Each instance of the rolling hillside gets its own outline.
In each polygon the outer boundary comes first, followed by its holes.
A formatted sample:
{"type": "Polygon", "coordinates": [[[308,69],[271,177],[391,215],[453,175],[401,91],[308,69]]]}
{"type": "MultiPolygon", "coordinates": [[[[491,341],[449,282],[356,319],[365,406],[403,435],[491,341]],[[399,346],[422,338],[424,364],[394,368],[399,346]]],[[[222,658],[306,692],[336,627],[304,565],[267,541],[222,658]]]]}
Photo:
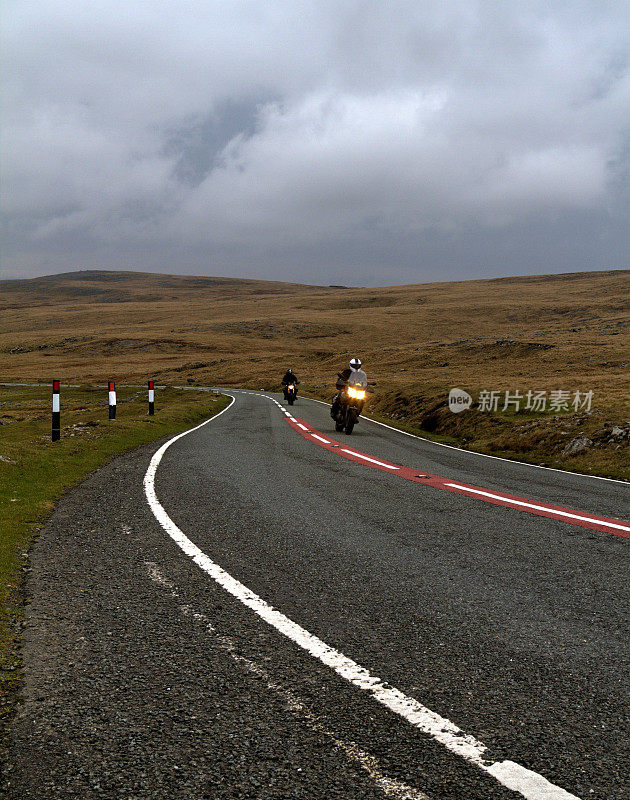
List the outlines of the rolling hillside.
{"type": "Polygon", "coordinates": [[[104,381],[143,382],[148,376],[165,383],[276,388],[286,366],[294,367],[311,396],[330,397],[336,372],[354,354],[360,355],[377,390],[369,406],[379,414],[463,445],[575,469],[620,475],[627,469],[630,408],[628,377],[630,358],[630,271],[609,271],[374,288],[323,287],[271,282],[122,272],[89,271],[33,279],[0,281],[0,374],[5,381],[48,381],[54,376],[70,382],[104,381]],[[594,392],[591,413],[525,413],[468,411],[454,416],[445,404],[451,386],[465,389],[476,399],[481,390],[594,392]],[[582,453],[565,453],[567,442],[581,436],[592,442],[582,453]]]}

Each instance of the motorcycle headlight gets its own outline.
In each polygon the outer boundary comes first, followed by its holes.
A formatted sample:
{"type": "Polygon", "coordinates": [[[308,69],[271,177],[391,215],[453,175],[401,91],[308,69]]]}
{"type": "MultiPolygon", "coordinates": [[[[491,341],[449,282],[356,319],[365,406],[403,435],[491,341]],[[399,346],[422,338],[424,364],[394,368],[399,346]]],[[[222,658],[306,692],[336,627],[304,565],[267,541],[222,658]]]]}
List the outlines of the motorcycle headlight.
{"type": "Polygon", "coordinates": [[[349,397],[354,398],[358,397],[357,396],[357,389],[356,391],[352,386],[348,387],[348,393],[349,397]]]}
{"type": "Polygon", "coordinates": [[[295,386],[293,385],[289,385],[288,388],[288,390],[292,390],[291,391],[295,389],[295,386]]]}
{"type": "Polygon", "coordinates": [[[355,390],[355,395],[357,399],[364,399],[366,394],[364,390],[355,390]]]}

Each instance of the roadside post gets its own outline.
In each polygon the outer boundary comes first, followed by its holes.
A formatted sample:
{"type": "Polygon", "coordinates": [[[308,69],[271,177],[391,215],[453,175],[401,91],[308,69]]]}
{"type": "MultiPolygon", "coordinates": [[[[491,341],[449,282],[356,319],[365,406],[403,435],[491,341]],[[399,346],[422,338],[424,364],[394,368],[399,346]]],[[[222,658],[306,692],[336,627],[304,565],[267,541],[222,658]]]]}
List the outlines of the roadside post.
{"type": "Polygon", "coordinates": [[[110,380],[108,385],[109,391],[109,420],[115,420],[116,416],[116,401],[115,382],[110,380]]]}
{"type": "Polygon", "coordinates": [[[52,442],[60,440],[60,380],[53,380],[52,405],[52,442]]]}
{"type": "Polygon", "coordinates": [[[148,384],[148,415],[154,415],[154,381],[149,379],[148,384]]]}

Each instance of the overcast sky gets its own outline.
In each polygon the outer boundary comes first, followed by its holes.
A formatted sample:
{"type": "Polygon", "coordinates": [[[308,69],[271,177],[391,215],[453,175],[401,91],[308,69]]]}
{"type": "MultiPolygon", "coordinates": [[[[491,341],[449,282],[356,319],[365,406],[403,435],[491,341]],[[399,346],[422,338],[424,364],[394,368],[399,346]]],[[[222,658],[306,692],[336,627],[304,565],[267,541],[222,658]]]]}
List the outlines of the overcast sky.
{"type": "Polygon", "coordinates": [[[1,277],[25,277],[84,268],[112,268],[364,285],[627,267],[630,260],[630,12],[627,0],[516,2],[497,0],[334,1],[324,2],[169,0],[3,0],[2,139],[3,244],[1,277]]]}

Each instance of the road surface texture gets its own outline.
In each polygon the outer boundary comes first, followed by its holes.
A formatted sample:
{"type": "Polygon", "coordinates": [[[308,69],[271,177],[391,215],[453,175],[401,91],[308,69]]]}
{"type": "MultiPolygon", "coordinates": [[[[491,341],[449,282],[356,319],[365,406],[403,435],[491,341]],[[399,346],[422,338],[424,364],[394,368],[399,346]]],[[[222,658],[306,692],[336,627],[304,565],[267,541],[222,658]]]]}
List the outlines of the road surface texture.
{"type": "Polygon", "coordinates": [[[326,406],[299,397],[288,418],[274,396],[233,391],[235,403],[218,417],[179,439],[152,459],[157,444],[117,458],[64,497],[33,548],[24,652],[26,682],[23,702],[9,733],[9,756],[0,793],[9,800],[29,798],[244,798],[437,799],[625,800],[629,797],[628,722],[628,540],[621,529],[597,530],[406,479],[385,465],[399,465],[461,483],[607,519],[628,520],[629,485],[516,464],[443,447],[361,420],[351,437],[335,433],[326,406]],[[525,780],[522,792],[491,773],[514,770],[525,780]],[[374,460],[343,458],[326,440],[374,460]]]}

